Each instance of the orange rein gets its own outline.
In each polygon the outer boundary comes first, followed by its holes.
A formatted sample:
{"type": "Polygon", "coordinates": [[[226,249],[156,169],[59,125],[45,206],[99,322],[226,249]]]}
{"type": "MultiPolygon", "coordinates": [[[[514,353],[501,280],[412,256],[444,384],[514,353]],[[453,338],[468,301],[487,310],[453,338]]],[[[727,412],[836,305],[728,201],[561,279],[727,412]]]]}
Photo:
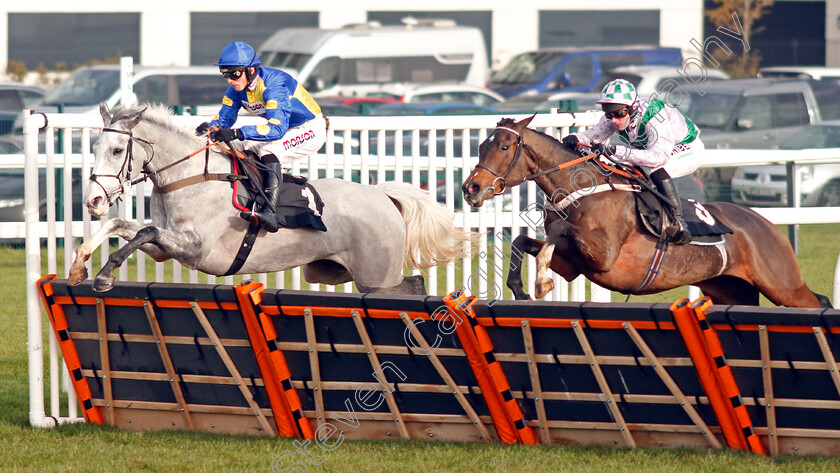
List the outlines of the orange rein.
{"type": "MultiPolygon", "coordinates": [[[[548,173],[561,170],[595,158],[599,155],[596,153],[592,153],[566,162],[545,170],[539,172],[525,178],[522,182],[533,179],[548,173]]],[[[597,159],[595,162],[596,163],[608,171],[629,179],[633,179],[643,176],[638,170],[633,169],[634,173],[632,174],[616,167],[603,162],[597,159]]]]}

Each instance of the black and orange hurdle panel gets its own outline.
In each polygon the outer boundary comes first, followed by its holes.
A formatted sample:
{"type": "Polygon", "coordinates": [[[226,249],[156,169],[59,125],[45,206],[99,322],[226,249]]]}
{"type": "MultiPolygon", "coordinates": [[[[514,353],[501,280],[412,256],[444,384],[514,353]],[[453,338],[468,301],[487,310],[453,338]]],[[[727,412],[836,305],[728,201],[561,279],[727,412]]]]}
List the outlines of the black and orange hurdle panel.
{"type": "Polygon", "coordinates": [[[500,439],[507,443],[520,443],[530,445],[538,443],[532,429],[528,425],[518,401],[514,398],[505,374],[493,353],[493,345],[485,329],[477,323],[473,306],[478,299],[474,296],[467,296],[462,292],[456,291],[443,298],[444,302],[452,314],[457,314],[462,322],[457,329],[458,336],[485,397],[485,401],[490,409],[500,439]]]}
{"type": "Polygon", "coordinates": [[[315,429],[339,430],[346,439],[424,439],[450,441],[494,441],[493,420],[486,408],[463,351],[453,335],[438,329],[446,314],[441,299],[430,296],[387,296],[372,294],[348,294],[266,289],[261,294],[262,328],[275,353],[282,353],[291,384],[299,395],[303,412],[315,429]]]}
{"type": "Polygon", "coordinates": [[[277,393],[269,398],[277,402],[271,403],[280,436],[313,439],[314,435],[308,420],[304,415],[299,396],[291,383],[291,376],[283,353],[276,345],[277,334],[272,326],[265,321],[266,317],[260,308],[262,300],[260,295],[263,289],[261,284],[246,280],[235,288],[242,315],[257,358],[264,360],[269,367],[268,373],[264,373],[264,380],[267,390],[277,393]]]}
{"type": "Polygon", "coordinates": [[[748,412],[752,427],[770,455],[791,454],[840,455],[840,368],[837,364],[840,350],[840,309],[803,309],[709,305],[707,301],[694,301],[718,339],[728,367],[740,393],[742,409],[748,412]]]}
{"type": "Polygon", "coordinates": [[[38,287],[88,421],[143,430],[175,429],[310,438],[385,439],[389,438],[520,443],[719,448],[726,446],[772,454],[840,454],[840,319],[838,310],[763,308],[710,305],[707,300],[672,304],[487,301],[454,294],[450,297],[331,293],[270,289],[249,281],[237,286],[118,282],[112,292],[94,293],[88,283],[68,288],[65,280],[47,276],[38,287]],[[705,366],[694,359],[695,353],[704,353],[705,366]]]}
{"type": "Polygon", "coordinates": [[[267,391],[231,286],[120,282],[108,293],[94,293],[89,280],[76,287],[68,287],[65,280],[44,278],[41,293],[51,295],[50,314],[64,313],[66,328],[51,316],[52,325],[70,337],[59,346],[69,366],[77,353],[82,379],[73,383],[78,399],[85,400],[85,384],[89,387],[92,403],[101,412],[104,424],[140,430],[172,429],[271,436],[277,435],[267,391]]]}
{"type": "Polygon", "coordinates": [[[51,282],[56,279],[56,275],[48,275],[38,280],[39,294],[48,316],[52,328],[68,369],[75,393],[82,407],[84,420],[98,424],[104,424],[105,420],[98,406],[94,404],[89,384],[83,374],[82,365],[69,331],[67,322],[62,305],[56,301],[54,292],[51,282]]]}
{"type": "Polygon", "coordinates": [[[748,411],[743,402],[740,390],[734,377],[716,333],[709,323],[705,315],[705,310],[713,304],[709,297],[702,297],[692,302],[690,306],[699,325],[702,335],[705,340],[709,356],[713,362],[716,375],[716,380],[723,395],[730,403],[734,416],[735,428],[740,429],[749,449],[759,454],[766,455],[767,453],[765,448],[755,431],[748,411]]]}
{"type": "Polygon", "coordinates": [[[477,323],[492,341],[494,357],[505,374],[513,396],[521,406],[527,423],[543,444],[603,444],[629,446],[652,446],[720,448],[719,428],[671,318],[668,304],[623,304],[511,301],[475,301],[471,306],[477,323]]]}

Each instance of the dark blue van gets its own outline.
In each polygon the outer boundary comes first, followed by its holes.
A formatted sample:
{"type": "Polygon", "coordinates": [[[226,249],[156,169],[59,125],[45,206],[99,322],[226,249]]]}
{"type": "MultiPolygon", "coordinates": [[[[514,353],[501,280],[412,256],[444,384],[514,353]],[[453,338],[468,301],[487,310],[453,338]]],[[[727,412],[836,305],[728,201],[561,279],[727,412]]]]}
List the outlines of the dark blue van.
{"type": "Polygon", "coordinates": [[[600,81],[603,72],[620,66],[637,65],[665,65],[681,67],[683,59],[681,49],[672,47],[630,46],[625,47],[557,48],[547,48],[522,53],[516,56],[502,69],[494,74],[489,82],[488,87],[508,98],[525,93],[534,94],[538,93],[588,91],[600,81]]]}

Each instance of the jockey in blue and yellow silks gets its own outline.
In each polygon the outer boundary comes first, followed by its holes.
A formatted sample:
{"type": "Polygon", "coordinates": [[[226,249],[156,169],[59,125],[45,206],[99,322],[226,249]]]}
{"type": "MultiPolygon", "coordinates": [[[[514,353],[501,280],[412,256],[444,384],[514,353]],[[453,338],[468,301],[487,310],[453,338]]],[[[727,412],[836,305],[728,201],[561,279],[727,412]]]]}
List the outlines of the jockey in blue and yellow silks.
{"type": "MultiPolygon", "coordinates": [[[[269,199],[263,207],[253,213],[268,232],[276,232],[280,225],[275,212],[282,185],[282,163],[291,163],[318,151],[326,140],[326,122],[317,103],[303,87],[290,75],[278,69],[262,67],[254,49],[245,42],[237,41],[227,45],[221,52],[218,65],[229,86],[223,98],[221,110],[215,119],[208,123],[201,124],[196,130],[197,135],[203,135],[210,131],[212,138],[218,141],[246,140],[245,148],[256,152],[266,167],[265,192],[269,199]],[[266,118],[266,124],[244,126],[239,128],[230,128],[236,121],[240,107],[266,118]]],[[[251,212],[242,212],[242,218],[251,218],[251,212]]]]}

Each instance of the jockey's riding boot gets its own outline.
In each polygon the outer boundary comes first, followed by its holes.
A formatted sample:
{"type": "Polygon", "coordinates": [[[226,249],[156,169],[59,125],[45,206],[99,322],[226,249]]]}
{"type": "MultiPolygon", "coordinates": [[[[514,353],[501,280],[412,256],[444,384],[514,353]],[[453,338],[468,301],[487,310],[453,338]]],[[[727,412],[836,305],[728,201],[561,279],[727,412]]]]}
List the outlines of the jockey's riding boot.
{"type": "Polygon", "coordinates": [[[678,244],[682,243],[686,243],[690,240],[691,236],[688,230],[681,208],[679,196],[672,178],[668,177],[657,182],[657,188],[668,200],[672,210],[673,220],[669,226],[664,230],[671,240],[678,244]]]}
{"type": "Polygon", "coordinates": [[[279,202],[282,185],[282,171],[280,162],[272,162],[265,165],[267,166],[265,185],[265,191],[268,201],[257,211],[254,214],[264,228],[271,233],[277,232],[280,226],[276,213],[277,206],[279,202]]]}

